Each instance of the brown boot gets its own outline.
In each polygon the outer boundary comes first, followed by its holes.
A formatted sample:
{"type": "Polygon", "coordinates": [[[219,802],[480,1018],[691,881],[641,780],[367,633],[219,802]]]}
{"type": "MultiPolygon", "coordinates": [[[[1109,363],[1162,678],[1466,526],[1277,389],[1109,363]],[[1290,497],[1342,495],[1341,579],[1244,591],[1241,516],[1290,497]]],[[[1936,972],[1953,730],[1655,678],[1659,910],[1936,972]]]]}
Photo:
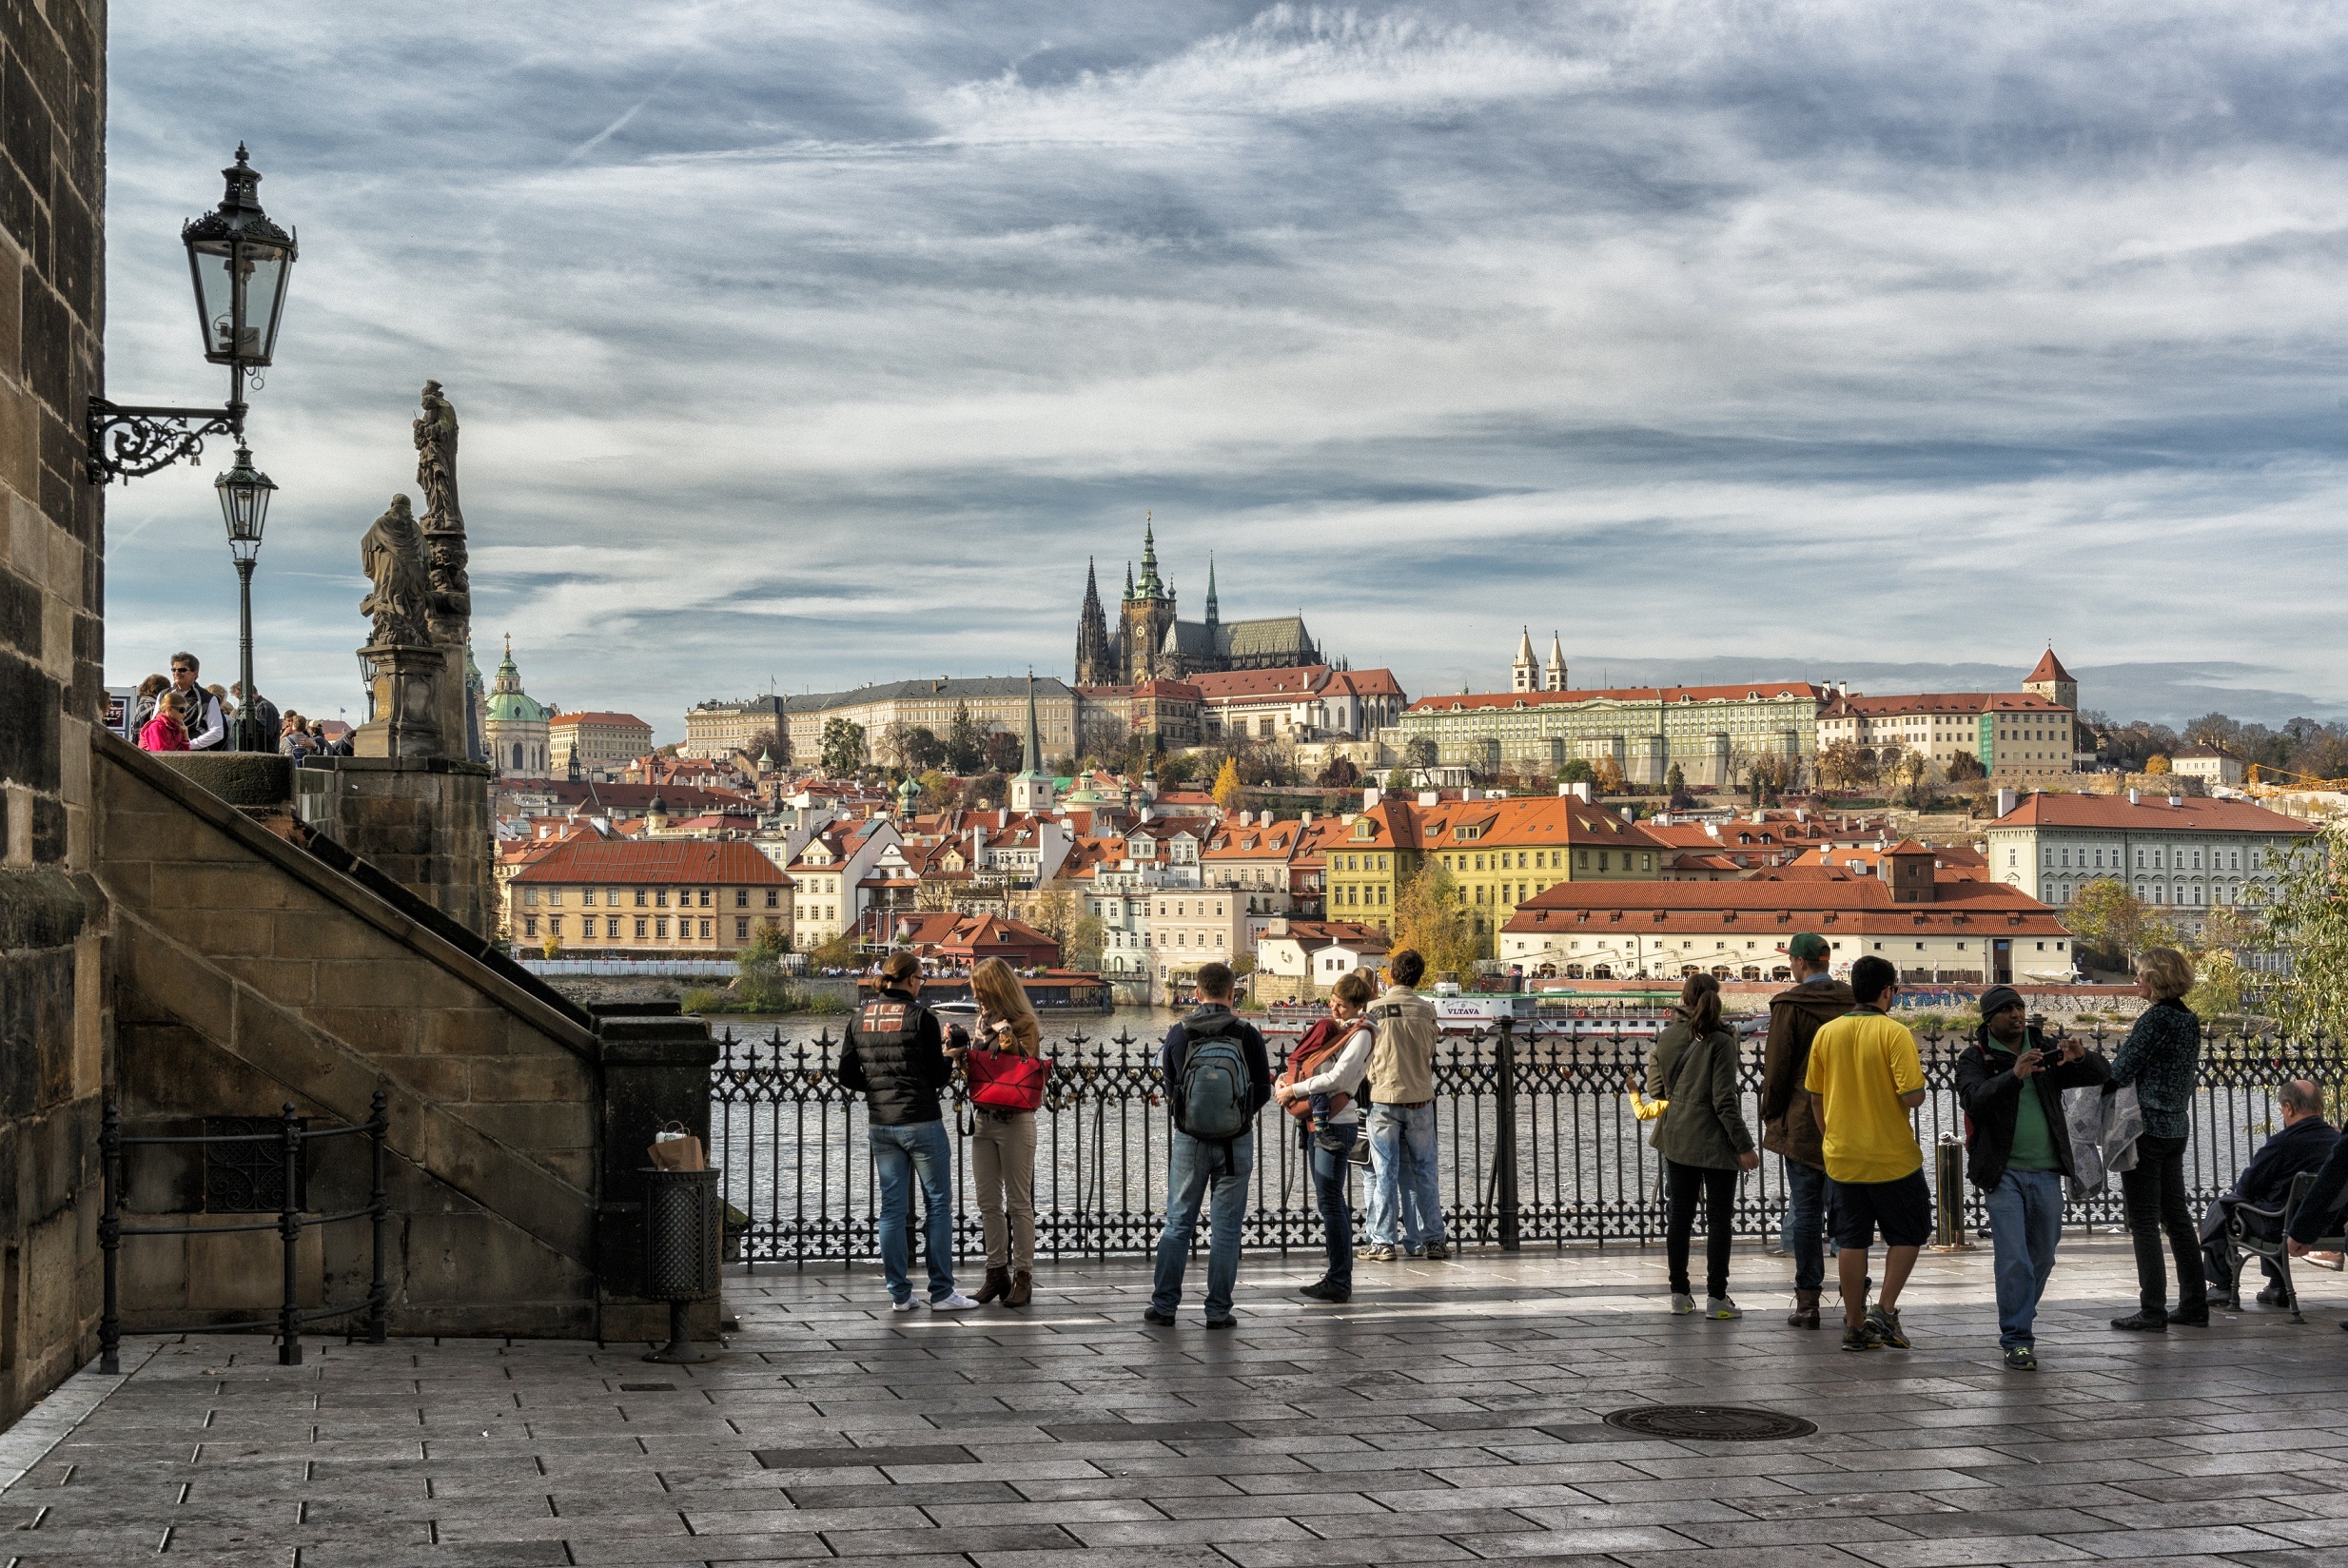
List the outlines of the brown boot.
{"type": "Polygon", "coordinates": [[[1023,1307],[1030,1302],[1032,1294],[1032,1280],[1030,1271],[1023,1269],[1011,1273],[1008,1286],[1004,1298],[1004,1304],[1008,1307],[1023,1307]]]}
{"type": "Polygon", "coordinates": [[[1816,1330],[1821,1326],[1820,1301],[1821,1291],[1817,1289],[1797,1289],[1795,1308],[1787,1318],[1788,1325],[1799,1328],[1816,1330]]]}
{"type": "Polygon", "coordinates": [[[1010,1276],[1008,1266],[995,1266],[989,1265],[987,1269],[984,1282],[973,1299],[983,1304],[1004,1296],[1010,1286],[1010,1276]]]}

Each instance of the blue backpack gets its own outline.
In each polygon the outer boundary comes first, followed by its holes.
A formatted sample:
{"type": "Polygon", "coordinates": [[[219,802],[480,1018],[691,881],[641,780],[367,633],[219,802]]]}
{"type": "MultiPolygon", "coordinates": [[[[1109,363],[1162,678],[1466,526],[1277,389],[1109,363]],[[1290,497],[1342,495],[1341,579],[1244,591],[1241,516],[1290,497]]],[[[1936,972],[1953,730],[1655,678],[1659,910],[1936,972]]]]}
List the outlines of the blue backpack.
{"type": "Polygon", "coordinates": [[[1202,1141],[1227,1142],[1248,1131],[1253,1122],[1250,1111],[1251,1089],[1248,1066],[1239,1042],[1222,1034],[1191,1039],[1185,1029],[1186,1052],[1172,1106],[1176,1128],[1202,1141]]]}

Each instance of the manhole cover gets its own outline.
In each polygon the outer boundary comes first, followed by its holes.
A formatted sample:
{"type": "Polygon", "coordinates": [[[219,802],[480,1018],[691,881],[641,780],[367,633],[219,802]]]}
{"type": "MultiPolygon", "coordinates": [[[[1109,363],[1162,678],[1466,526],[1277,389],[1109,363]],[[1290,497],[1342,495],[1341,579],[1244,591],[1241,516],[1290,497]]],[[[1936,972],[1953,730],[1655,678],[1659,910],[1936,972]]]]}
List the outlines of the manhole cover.
{"type": "Polygon", "coordinates": [[[1772,1441],[1808,1436],[1817,1431],[1814,1423],[1801,1418],[1751,1407],[1658,1404],[1633,1407],[1609,1413],[1602,1419],[1608,1426],[1650,1436],[1676,1440],[1729,1441],[1772,1441]]]}

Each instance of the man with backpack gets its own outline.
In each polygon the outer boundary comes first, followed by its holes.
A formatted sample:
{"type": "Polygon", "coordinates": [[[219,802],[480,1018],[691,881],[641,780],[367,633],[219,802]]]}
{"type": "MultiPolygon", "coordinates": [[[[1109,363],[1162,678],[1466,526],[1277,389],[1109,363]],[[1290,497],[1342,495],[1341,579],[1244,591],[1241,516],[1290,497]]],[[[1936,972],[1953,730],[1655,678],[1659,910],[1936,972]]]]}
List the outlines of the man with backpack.
{"type": "Polygon", "coordinates": [[[1169,1205],[1157,1252],[1151,1303],[1143,1316],[1149,1323],[1172,1326],[1202,1204],[1211,1200],[1204,1325],[1211,1329],[1237,1326],[1231,1310],[1253,1155],[1253,1121],[1273,1091],[1263,1037],[1230,1009],[1235,978],[1227,965],[1210,961],[1196,975],[1199,1007],[1168,1031],[1161,1063],[1173,1127],[1168,1163],[1169,1205]]]}
{"type": "Polygon", "coordinates": [[[1450,1256],[1440,1201],[1433,1063],[1440,1033],[1436,1009],[1414,990],[1426,969],[1422,955],[1406,948],[1389,959],[1388,987],[1367,1012],[1376,1034],[1368,1078],[1369,1118],[1368,1134],[1372,1169],[1366,1206],[1367,1260],[1395,1262],[1399,1239],[1401,1256],[1440,1261],[1450,1256]]]}

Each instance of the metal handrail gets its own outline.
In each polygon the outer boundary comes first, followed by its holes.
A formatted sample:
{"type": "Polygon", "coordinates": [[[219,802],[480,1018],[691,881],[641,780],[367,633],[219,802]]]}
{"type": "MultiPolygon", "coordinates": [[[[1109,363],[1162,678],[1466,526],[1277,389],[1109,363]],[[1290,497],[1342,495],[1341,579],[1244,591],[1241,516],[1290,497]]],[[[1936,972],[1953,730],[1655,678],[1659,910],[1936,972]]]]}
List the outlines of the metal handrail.
{"type": "Polygon", "coordinates": [[[282,1300],[276,1316],[151,1330],[168,1334],[225,1332],[275,1324],[281,1365],[302,1365],[301,1324],[366,1311],[368,1343],[383,1343],[387,1337],[386,1236],[389,1208],[386,1171],[388,1115],[386,1091],[379,1089],[372,1095],[370,1119],[363,1124],[314,1130],[304,1128],[292,1103],[283,1105],[278,1129],[270,1132],[184,1135],[126,1135],[121,1130],[121,1105],[109,1100],[103,1108],[101,1141],[104,1202],[99,1228],[104,1264],[104,1300],[100,1327],[102,1373],[120,1373],[119,1253],[123,1238],[145,1236],[197,1236],[277,1229],[283,1238],[282,1300]],[[200,1226],[134,1226],[122,1224],[125,1149],[141,1146],[274,1143],[281,1147],[284,1195],[280,1214],[270,1221],[200,1226]],[[297,1248],[304,1228],[342,1222],[364,1216],[372,1219],[372,1275],[365,1303],[299,1309],[297,1248]],[[309,1141],[363,1132],[370,1138],[372,1199],[364,1208],[304,1216],[299,1208],[303,1152],[309,1141]]]}

